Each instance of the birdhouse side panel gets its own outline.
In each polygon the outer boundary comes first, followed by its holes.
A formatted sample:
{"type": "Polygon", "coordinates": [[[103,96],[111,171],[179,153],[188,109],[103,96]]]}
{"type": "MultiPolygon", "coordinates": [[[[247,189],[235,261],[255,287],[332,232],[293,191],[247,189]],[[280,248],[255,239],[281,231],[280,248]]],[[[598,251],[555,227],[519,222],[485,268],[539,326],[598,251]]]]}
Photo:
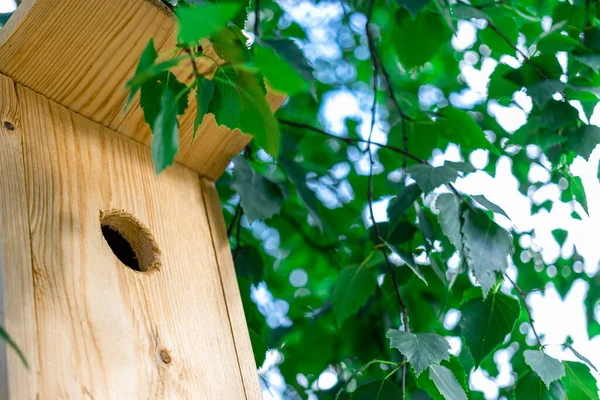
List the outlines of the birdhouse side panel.
{"type": "Polygon", "coordinates": [[[0,399],[27,400],[36,400],[37,388],[37,331],[35,313],[33,275],[29,225],[25,184],[25,175],[22,148],[22,130],[20,124],[20,111],[13,81],[5,76],[0,75],[0,292],[0,323],[21,351],[29,367],[28,369],[15,351],[7,346],[4,340],[0,340],[0,399]]]}
{"type": "Polygon", "coordinates": [[[246,399],[229,313],[210,227],[209,215],[197,173],[177,164],[158,176],[154,173],[150,149],[122,136],[67,109],[24,87],[17,85],[22,121],[25,172],[35,277],[34,281],[39,352],[38,391],[40,398],[151,399],[246,399]]]}

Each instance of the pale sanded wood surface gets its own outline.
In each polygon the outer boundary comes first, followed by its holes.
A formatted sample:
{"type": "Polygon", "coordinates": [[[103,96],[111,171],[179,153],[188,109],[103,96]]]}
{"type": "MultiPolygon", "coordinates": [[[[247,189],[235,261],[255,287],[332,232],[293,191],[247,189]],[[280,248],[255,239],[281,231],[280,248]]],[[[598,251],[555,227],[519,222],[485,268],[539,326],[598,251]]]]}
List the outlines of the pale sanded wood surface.
{"type": "MultiPolygon", "coordinates": [[[[0,33],[0,72],[18,82],[90,119],[147,145],[151,144],[151,132],[143,120],[143,114],[137,99],[124,111],[127,96],[126,83],[133,75],[142,50],[152,36],[160,52],[174,51],[176,42],[176,23],[170,11],[156,0],[25,0],[0,33]]],[[[224,170],[231,156],[239,153],[252,138],[248,135],[218,127],[212,115],[205,118],[192,146],[193,125],[196,107],[191,95],[190,106],[185,115],[181,117],[180,148],[176,161],[215,181],[224,170]]],[[[273,109],[277,109],[284,100],[283,96],[270,93],[268,99],[273,109]]],[[[179,77],[189,77],[192,73],[191,62],[183,62],[179,77]]],[[[198,65],[201,71],[210,71],[215,65],[205,57],[198,65]]],[[[208,52],[213,55],[212,49],[208,48],[208,52]]]]}
{"type": "Polygon", "coordinates": [[[0,341],[0,398],[18,400],[23,399],[30,400],[36,399],[37,389],[37,355],[36,325],[30,240],[24,165],[21,142],[22,138],[19,107],[13,82],[4,76],[0,76],[0,287],[1,323],[25,355],[31,370],[27,370],[13,349],[7,347],[4,341],[0,341]],[[5,127],[5,122],[13,125],[14,129],[10,130],[5,127]]]}
{"type": "Polygon", "coordinates": [[[214,182],[207,179],[201,179],[201,184],[209,220],[212,238],[216,254],[223,289],[227,305],[237,352],[240,361],[240,365],[243,381],[248,399],[257,400],[262,398],[261,388],[257,379],[256,365],[240,294],[225,223],[219,198],[214,182]]]}
{"type": "MultiPolygon", "coordinates": [[[[21,112],[29,216],[31,231],[39,354],[37,370],[39,399],[246,399],[244,384],[249,388],[246,371],[242,377],[236,349],[239,339],[236,332],[235,341],[228,315],[234,315],[233,328],[238,330],[242,311],[238,292],[223,291],[218,265],[223,259],[221,247],[216,251],[211,237],[212,219],[216,211],[213,202],[207,209],[197,173],[177,164],[156,177],[148,149],[54,103],[24,87],[16,85],[21,112]],[[161,251],[161,268],[147,273],[135,272],[119,262],[101,235],[99,212],[116,208],[131,212],[153,235],[161,251]],[[164,363],[163,350],[168,351],[170,362],[164,363]]],[[[246,367],[254,360],[247,358],[244,362],[246,367]]],[[[253,392],[248,398],[257,399],[253,392]]],[[[208,199],[214,200],[210,191],[208,199]]]]}

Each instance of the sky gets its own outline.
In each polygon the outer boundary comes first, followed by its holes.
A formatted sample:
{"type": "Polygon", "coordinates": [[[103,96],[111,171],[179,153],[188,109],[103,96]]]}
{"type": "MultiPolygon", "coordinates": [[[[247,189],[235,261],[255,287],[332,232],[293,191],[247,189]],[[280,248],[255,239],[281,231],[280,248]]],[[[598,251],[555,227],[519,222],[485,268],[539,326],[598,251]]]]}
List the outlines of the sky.
{"type": "MultiPolygon", "coordinates": [[[[495,176],[479,171],[458,180],[455,187],[468,194],[482,194],[505,210],[510,219],[496,214],[495,221],[506,228],[522,231],[534,230],[534,234],[528,240],[540,250],[544,260],[549,266],[561,255],[569,257],[575,244],[585,261],[582,267],[590,275],[597,271],[600,258],[600,200],[600,185],[597,175],[600,151],[597,147],[587,162],[581,158],[577,158],[571,168],[573,174],[582,177],[588,200],[589,217],[581,210],[582,221],[571,219],[573,205],[560,202],[560,191],[556,185],[550,184],[534,193],[530,200],[518,191],[518,183],[511,173],[510,157],[503,157],[497,162],[495,176]],[[542,211],[535,215],[530,214],[530,201],[539,204],[549,199],[555,201],[551,212],[542,211]],[[557,228],[568,230],[568,239],[561,249],[553,238],[551,231],[557,228]]],[[[560,346],[570,336],[574,341],[574,348],[587,357],[596,365],[600,365],[600,336],[590,339],[587,334],[585,311],[582,305],[588,288],[586,282],[576,281],[563,300],[551,284],[542,292],[531,293],[528,298],[538,332],[544,335],[548,353],[560,359],[575,360],[574,356],[560,346]]],[[[287,13],[285,17],[305,27],[310,41],[304,48],[310,60],[315,57],[339,59],[340,47],[329,45],[337,33],[328,28],[327,21],[340,19],[343,13],[339,2],[322,2],[315,4],[310,1],[281,0],[280,4],[287,13]]],[[[489,58],[483,58],[479,69],[474,67],[485,52],[480,49],[471,49],[478,28],[471,22],[461,21],[452,43],[457,50],[467,50],[460,67],[470,89],[453,95],[448,98],[453,105],[465,108],[485,98],[487,82],[497,62],[489,58]]],[[[369,98],[361,98],[356,92],[342,88],[328,95],[322,106],[321,119],[325,128],[331,133],[345,134],[345,119],[351,117],[367,121],[358,127],[365,138],[368,134],[370,113],[363,105],[369,98]]],[[[495,358],[501,373],[492,379],[479,370],[471,374],[470,385],[472,389],[483,391],[487,399],[497,399],[498,388],[513,385],[509,361],[516,349],[510,348],[496,353],[495,358]]],[[[532,101],[521,91],[514,99],[519,106],[505,107],[491,104],[488,110],[508,132],[513,131],[525,123],[532,101]]],[[[260,373],[267,385],[263,383],[265,400],[281,399],[285,384],[276,366],[281,356],[275,351],[270,351],[260,373]]],[[[267,318],[278,323],[286,319],[287,303],[273,298],[264,284],[253,291],[253,298],[267,318]]],[[[441,165],[445,160],[460,161],[458,148],[450,146],[444,153],[440,152],[433,157],[432,164],[441,165]]],[[[321,375],[317,384],[323,390],[335,385],[337,378],[333,371],[327,370],[321,375]]],[[[487,151],[479,150],[472,154],[469,161],[478,168],[483,168],[488,162],[487,151]]],[[[549,182],[549,173],[540,166],[530,171],[530,181],[549,182]]],[[[440,97],[436,90],[424,88],[419,94],[421,102],[426,104],[440,97]]],[[[379,123],[374,130],[373,140],[386,143],[386,125],[379,123]]],[[[375,206],[375,220],[386,220],[386,200],[375,206]]],[[[14,0],[0,0],[0,13],[9,12],[15,9],[14,0]]],[[[459,311],[448,312],[445,325],[450,328],[458,322],[459,311]]],[[[350,24],[364,30],[365,16],[354,14],[350,24]]],[[[325,82],[328,78],[327,73],[334,73],[352,78],[352,71],[329,71],[317,77],[325,82]]],[[[460,338],[448,337],[454,353],[460,349],[460,338]]],[[[354,50],[357,57],[369,57],[368,49],[359,46],[354,50]]],[[[600,112],[597,108],[589,123],[600,125],[600,112]]],[[[499,61],[515,66],[520,63],[516,58],[506,57],[499,61]]],[[[306,275],[297,273],[294,282],[306,281],[306,275]]],[[[517,275],[516,268],[511,267],[508,272],[514,279],[517,275]]],[[[358,160],[357,168],[365,168],[366,160],[358,160]]],[[[299,373],[299,383],[307,379],[299,373]]],[[[560,273],[549,268],[546,273],[560,273]]],[[[533,147],[527,151],[538,151],[533,147]]],[[[548,28],[551,21],[545,21],[548,28]]]]}

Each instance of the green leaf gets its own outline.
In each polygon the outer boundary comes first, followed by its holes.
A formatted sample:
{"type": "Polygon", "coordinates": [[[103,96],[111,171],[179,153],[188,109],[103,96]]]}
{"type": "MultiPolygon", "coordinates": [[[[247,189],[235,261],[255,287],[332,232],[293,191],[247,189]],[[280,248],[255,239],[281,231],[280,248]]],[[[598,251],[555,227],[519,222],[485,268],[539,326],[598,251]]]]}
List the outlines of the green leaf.
{"type": "Polygon", "coordinates": [[[307,81],[312,83],[314,81],[313,68],[304,55],[304,54],[292,40],[285,38],[279,39],[263,39],[262,41],[270,46],[282,58],[290,65],[294,67],[303,77],[307,81]]]}
{"type": "Polygon", "coordinates": [[[461,316],[460,324],[461,333],[464,338],[464,343],[469,349],[476,366],[479,366],[484,359],[498,347],[512,330],[520,312],[520,305],[518,300],[512,297],[499,292],[494,292],[485,299],[481,296],[466,298],[460,306],[461,316]]]}
{"type": "Polygon", "coordinates": [[[519,28],[513,16],[505,14],[493,19],[493,23],[497,30],[496,32],[489,26],[479,32],[482,41],[495,53],[500,54],[515,55],[514,45],[516,46],[519,32],[519,28]],[[497,31],[502,33],[503,37],[498,34],[497,31]]]}
{"type": "Polygon", "coordinates": [[[179,29],[178,42],[185,44],[192,44],[197,42],[201,39],[211,35],[226,27],[229,22],[241,11],[241,5],[236,3],[227,3],[225,2],[216,4],[206,3],[200,6],[192,7],[178,7],[176,12],[179,22],[179,29]]]}
{"type": "Polygon", "coordinates": [[[238,78],[234,71],[230,70],[227,72],[222,68],[218,68],[212,80],[214,84],[214,92],[212,100],[209,105],[208,111],[214,115],[216,121],[219,126],[223,125],[231,129],[238,128],[241,104],[240,95],[235,86],[235,80],[238,78]]]}
{"type": "Polygon", "coordinates": [[[457,3],[452,6],[452,10],[455,18],[462,19],[483,19],[487,20],[489,16],[482,11],[476,8],[466,4],[462,3],[457,3]]]}
{"type": "Polygon", "coordinates": [[[456,249],[462,252],[462,240],[460,215],[461,215],[460,201],[454,194],[444,193],[438,196],[435,201],[435,208],[439,211],[438,218],[443,232],[455,248],[456,249]]]}
{"type": "Polygon", "coordinates": [[[583,183],[580,177],[569,174],[567,176],[569,187],[568,185],[567,193],[570,194],[571,198],[577,201],[584,208],[585,212],[589,214],[586,195],[583,183]]]}
{"type": "Polygon", "coordinates": [[[481,286],[485,297],[495,283],[496,283],[497,273],[504,273],[508,265],[508,258],[513,252],[512,239],[509,233],[491,220],[488,217],[485,213],[481,212],[474,213],[467,209],[463,214],[464,223],[462,227],[462,233],[464,249],[464,256],[476,279],[481,286]]]}
{"type": "Polygon", "coordinates": [[[443,166],[449,167],[461,172],[466,173],[472,173],[477,171],[475,167],[471,164],[467,162],[461,162],[445,161],[443,166]]]}
{"type": "Polygon", "coordinates": [[[506,78],[506,75],[510,73],[514,73],[515,70],[509,66],[504,64],[498,64],[491,75],[488,86],[488,95],[490,98],[505,99],[512,99],[515,92],[521,90],[522,85],[514,83],[513,81],[506,78]]]}
{"type": "Polygon", "coordinates": [[[549,356],[540,350],[525,350],[524,355],[525,361],[542,380],[549,389],[551,383],[562,378],[565,374],[565,366],[559,361],[549,356]]]}
{"type": "Polygon", "coordinates": [[[251,283],[256,285],[263,280],[264,270],[264,264],[260,253],[256,248],[248,246],[240,246],[238,249],[238,257],[234,260],[236,273],[238,277],[242,277],[246,279],[251,283]]]}
{"type": "Polygon", "coordinates": [[[600,50],[600,28],[595,27],[585,30],[584,33],[583,42],[584,46],[592,50],[600,50]]]}
{"type": "Polygon", "coordinates": [[[0,326],[0,337],[16,352],[24,366],[29,370],[29,366],[25,356],[16,343],[4,328],[4,327],[0,326]]]}
{"type": "Polygon", "coordinates": [[[414,18],[404,9],[399,9],[396,15],[396,24],[392,33],[396,52],[403,66],[407,69],[422,65],[433,57],[445,42],[447,45],[452,33],[442,18],[436,13],[425,11],[421,12],[414,18]]]}
{"type": "Polygon", "coordinates": [[[412,207],[414,202],[418,199],[422,191],[417,184],[410,184],[405,187],[396,197],[389,202],[387,211],[390,227],[393,231],[396,227],[408,209],[412,207]]]}
{"type": "Polygon", "coordinates": [[[395,348],[406,357],[418,377],[422,371],[435,364],[439,364],[443,360],[448,360],[450,356],[448,352],[450,347],[447,341],[444,337],[431,333],[419,333],[415,334],[393,329],[389,329],[386,335],[390,342],[390,347],[395,348]]]}
{"type": "Polygon", "coordinates": [[[543,382],[535,373],[531,371],[526,374],[517,381],[515,392],[515,399],[518,400],[522,399],[533,400],[566,400],[566,396],[565,391],[560,382],[553,382],[548,389],[543,382]]]}
{"type": "Polygon", "coordinates": [[[438,167],[423,164],[420,164],[409,167],[406,172],[414,179],[425,194],[430,192],[442,185],[454,182],[459,176],[458,171],[452,168],[444,166],[438,167]]]}
{"type": "Polygon", "coordinates": [[[197,81],[196,90],[196,98],[197,108],[194,126],[193,140],[195,139],[197,131],[202,122],[204,117],[209,111],[210,104],[213,98],[215,91],[215,84],[211,81],[203,77],[198,77],[197,81]]]}
{"type": "MultiPolygon", "coordinates": [[[[452,374],[464,393],[468,393],[469,389],[467,384],[466,373],[464,368],[458,358],[451,355],[449,360],[445,360],[440,363],[440,365],[448,369],[452,374]]],[[[446,398],[441,392],[435,382],[431,379],[430,374],[421,374],[417,379],[417,386],[424,391],[434,400],[445,400],[446,398]]]]}
{"type": "Polygon", "coordinates": [[[593,125],[585,125],[577,129],[568,132],[568,147],[577,154],[588,160],[592,152],[600,142],[600,127],[593,125]]]}
{"type": "MultiPolygon", "coordinates": [[[[383,222],[377,223],[377,225],[381,238],[386,240],[394,245],[398,245],[406,243],[413,239],[414,236],[417,229],[414,225],[409,222],[405,221],[400,221],[392,231],[390,228],[390,224],[387,222],[383,222]]],[[[371,234],[372,241],[376,241],[376,238],[374,226],[370,227],[371,234]]]]}
{"type": "Polygon", "coordinates": [[[591,368],[598,372],[598,369],[592,364],[590,360],[574,349],[572,345],[569,343],[565,343],[564,346],[570,349],[576,357],[586,364],[591,368]]]}
{"type": "Polygon", "coordinates": [[[495,212],[493,213],[498,213],[510,219],[503,209],[498,206],[490,201],[482,195],[473,195],[472,198],[478,203],[490,211],[495,212]]]}
{"type": "Polygon", "coordinates": [[[188,103],[187,96],[189,89],[181,83],[170,73],[163,85],[163,90],[160,105],[160,109],[152,125],[152,153],[155,170],[157,174],[173,163],[176,154],[178,150],[179,140],[179,123],[177,117],[185,112],[188,103]]]}
{"type": "Polygon", "coordinates": [[[579,61],[593,69],[596,73],[600,72],[600,54],[575,54],[574,57],[579,61]]]}
{"type": "Polygon", "coordinates": [[[587,366],[581,363],[568,361],[564,361],[564,365],[566,373],[564,377],[561,381],[570,399],[599,400],[597,382],[587,366]]]}
{"type": "Polygon", "coordinates": [[[542,38],[541,38],[537,44],[537,50],[543,53],[555,53],[561,51],[571,52],[572,50],[579,49],[583,49],[583,47],[579,41],[567,35],[562,34],[557,32],[553,32],[553,33],[546,35],[542,38]]]}
{"type": "Polygon", "coordinates": [[[566,240],[568,235],[568,231],[561,229],[555,229],[551,231],[554,238],[561,247],[563,247],[562,246],[566,240]]]}
{"type": "Polygon", "coordinates": [[[340,274],[333,291],[332,298],[332,303],[334,312],[338,326],[341,326],[345,319],[357,312],[359,308],[363,305],[374,292],[377,286],[377,282],[375,277],[371,271],[362,264],[345,268],[340,274]]]}
{"type": "Polygon", "coordinates": [[[446,400],[467,400],[466,394],[453,373],[446,367],[439,365],[433,365],[429,367],[429,376],[433,381],[440,392],[446,400]]]}
{"type": "Polygon", "coordinates": [[[537,82],[527,87],[527,93],[532,99],[539,107],[544,107],[549,101],[553,100],[553,95],[558,92],[560,93],[564,91],[567,86],[566,84],[558,80],[542,80],[544,81],[537,82]]]}
{"type": "Polygon", "coordinates": [[[287,173],[290,180],[296,187],[298,195],[306,207],[309,213],[321,231],[323,231],[323,223],[318,211],[318,200],[314,192],[306,185],[306,173],[300,165],[294,161],[284,156],[279,159],[280,163],[287,173]]]}
{"type": "Polygon", "coordinates": [[[253,135],[257,144],[273,157],[277,158],[279,154],[281,137],[278,123],[273,114],[264,91],[264,83],[259,81],[258,77],[246,71],[240,71],[238,74],[237,85],[240,95],[240,102],[241,108],[239,129],[245,133],[253,135]]]}
{"type": "MultiPolygon", "coordinates": [[[[139,61],[133,78],[131,79],[133,80],[144,72],[144,71],[152,66],[158,57],[154,44],[153,38],[150,38],[149,42],[143,51],[139,61]]],[[[128,85],[131,89],[125,108],[127,108],[137,93],[141,86],[134,85],[136,86],[130,85],[128,82],[128,85]]]]}
{"type": "Polygon", "coordinates": [[[250,165],[243,156],[237,156],[233,158],[234,168],[234,178],[232,186],[240,196],[241,206],[249,221],[252,222],[257,219],[267,219],[280,212],[283,196],[279,186],[258,173],[250,165]]]}
{"type": "Polygon", "coordinates": [[[361,386],[352,393],[351,400],[394,400],[401,399],[403,395],[402,389],[398,386],[388,380],[384,380],[382,381],[376,381],[361,386]]]}
{"type": "Polygon", "coordinates": [[[399,6],[403,7],[409,11],[413,17],[417,15],[422,9],[426,7],[430,0],[396,0],[399,6]]]}
{"type": "Polygon", "coordinates": [[[409,267],[427,286],[428,282],[416,264],[413,257],[410,253],[395,245],[389,242],[382,238],[382,242],[393,252],[397,254],[409,267]]]}
{"type": "Polygon", "coordinates": [[[301,92],[308,91],[312,85],[293,67],[285,60],[277,54],[271,47],[258,45],[254,46],[254,63],[265,76],[272,88],[281,92],[286,93],[291,96],[301,92]]]}

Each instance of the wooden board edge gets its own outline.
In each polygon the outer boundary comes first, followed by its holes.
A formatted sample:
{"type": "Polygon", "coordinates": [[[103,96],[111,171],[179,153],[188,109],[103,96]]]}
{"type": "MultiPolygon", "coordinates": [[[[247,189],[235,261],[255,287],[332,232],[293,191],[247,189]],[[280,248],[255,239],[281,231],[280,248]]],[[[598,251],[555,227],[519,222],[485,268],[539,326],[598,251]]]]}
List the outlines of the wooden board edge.
{"type": "Polygon", "coordinates": [[[0,373],[7,375],[1,378],[3,383],[7,383],[7,398],[17,400],[33,400],[37,398],[37,380],[38,350],[34,287],[33,264],[31,253],[31,241],[23,149],[22,144],[23,134],[20,130],[20,114],[21,110],[14,83],[10,78],[0,75],[0,172],[0,294],[2,325],[23,353],[29,365],[27,369],[16,352],[2,342],[2,348],[6,355],[0,373]]]}
{"type": "Polygon", "coordinates": [[[208,179],[200,177],[201,190],[203,195],[220,276],[225,298],[235,346],[247,400],[261,400],[262,396],[254,355],[247,325],[230,248],[220,201],[214,182],[208,179]]]}

